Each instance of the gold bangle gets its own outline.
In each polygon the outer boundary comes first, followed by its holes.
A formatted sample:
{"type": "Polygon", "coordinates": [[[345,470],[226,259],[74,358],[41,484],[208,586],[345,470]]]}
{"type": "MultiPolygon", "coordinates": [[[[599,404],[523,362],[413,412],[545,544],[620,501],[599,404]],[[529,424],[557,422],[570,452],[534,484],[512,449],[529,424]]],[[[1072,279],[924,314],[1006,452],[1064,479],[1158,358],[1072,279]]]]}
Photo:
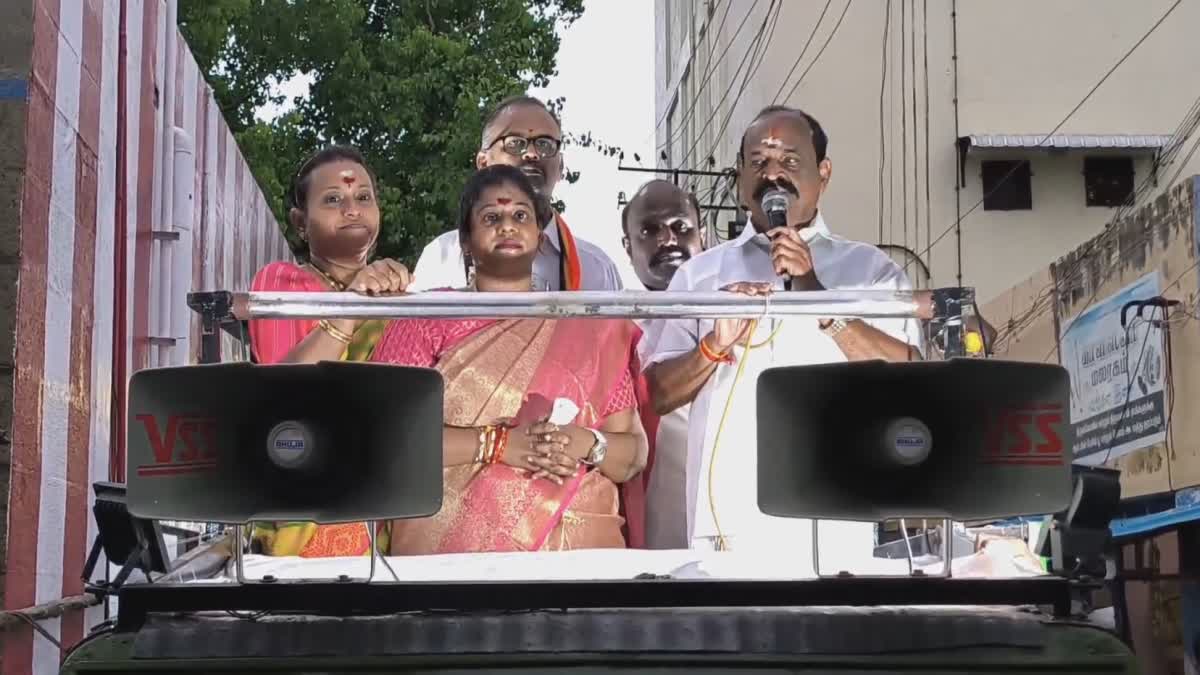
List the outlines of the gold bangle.
{"type": "Polygon", "coordinates": [[[342,343],[348,345],[352,342],[353,336],[342,331],[334,326],[327,319],[321,319],[318,323],[318,327],[332,337],[342,343]]]}
{"type": "Polygon", "coordinates": [[[489,464],[494,463],[496,450],[496,442],[497,430],[495,426],[487,426],[487,432],[486,449],[484,463],[489,464]]]}
{"type": "Polygon", "coordinates": [[[490,427],[486,426],[479,428],[479,443],[474,463],[481,464],[486,462],[490,427]]]}

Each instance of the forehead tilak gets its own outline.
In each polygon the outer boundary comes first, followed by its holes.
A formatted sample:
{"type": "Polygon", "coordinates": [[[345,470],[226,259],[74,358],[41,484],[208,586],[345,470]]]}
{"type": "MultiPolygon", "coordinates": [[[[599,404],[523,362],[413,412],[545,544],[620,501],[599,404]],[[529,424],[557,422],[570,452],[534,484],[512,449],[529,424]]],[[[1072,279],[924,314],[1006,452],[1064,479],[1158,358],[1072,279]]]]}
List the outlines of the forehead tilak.
{"type": "Polygon", "coordinates": [[[783,144],[779,137],[780,135],[774,126],[768,128],[767,134],[760,140],[760,145],[771,148],[777,148],[782,147],[783,144]]]}

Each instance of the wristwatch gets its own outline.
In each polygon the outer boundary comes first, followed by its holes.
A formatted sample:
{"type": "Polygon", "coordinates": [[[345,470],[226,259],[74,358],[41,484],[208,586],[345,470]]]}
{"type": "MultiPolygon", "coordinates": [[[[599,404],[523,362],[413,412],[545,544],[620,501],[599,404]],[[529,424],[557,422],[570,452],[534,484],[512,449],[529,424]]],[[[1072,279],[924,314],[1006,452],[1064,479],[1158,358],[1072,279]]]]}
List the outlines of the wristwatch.
{"type": "Polygon", "coordinates": [[[820,328],[821,331],[831,338],[836,336],[846,328],[848,324],[845,320],[839,318],[820,328]]]}
{"type": "Polygon", "coordinates": [[[582,460],[583,463],[590,466],[596,466],[603,462],[606,456],[608,447],[607,440],[603,434],[595,429],[587,429],[593,434],[595,441],[588,453],[582,460]]]}

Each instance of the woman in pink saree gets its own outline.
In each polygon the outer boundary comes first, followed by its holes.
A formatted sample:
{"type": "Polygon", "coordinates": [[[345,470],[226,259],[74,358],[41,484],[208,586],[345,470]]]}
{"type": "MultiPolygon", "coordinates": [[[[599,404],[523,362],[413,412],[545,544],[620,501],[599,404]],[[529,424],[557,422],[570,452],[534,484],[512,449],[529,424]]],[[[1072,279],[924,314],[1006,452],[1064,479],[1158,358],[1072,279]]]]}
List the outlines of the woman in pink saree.
{"type": "MultiPolygon", "coordinates": [[[[444,320],[408,319],[391,321],[374,350],[372,361],[436,368],[445,379],[444,497],[442,510],[434,517],[392,523],[391,554],[402,555],[495,551],[526,551],[624,547],[617,485],[635,477],[646,464],[647,444],[636,410],[630,360],[636,329],[631,321],[591,319],[555,320],[444,320]]],[[[468,258],[468,288],[462,292],[527,291],[532,288],[532,268],[544,223],[549,221],[549,209],[520,170],[507,166],[482,168],[467,184],[461,201],[459,229],[468,258]]]]}

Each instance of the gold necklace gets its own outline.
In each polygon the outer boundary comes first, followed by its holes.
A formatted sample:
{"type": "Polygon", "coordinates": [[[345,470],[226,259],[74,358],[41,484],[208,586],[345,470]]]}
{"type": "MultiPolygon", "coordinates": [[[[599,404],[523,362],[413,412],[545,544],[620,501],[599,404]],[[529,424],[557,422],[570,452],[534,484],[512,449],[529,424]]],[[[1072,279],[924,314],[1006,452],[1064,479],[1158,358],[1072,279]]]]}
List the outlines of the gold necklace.
{"type": "Polygon", "coordinates": [[[321,278],[325,281],[336,291],[345,291],[345,285],[338,281],[311,262],[310,262],[305,265],[312,270],[321,278]]]}

